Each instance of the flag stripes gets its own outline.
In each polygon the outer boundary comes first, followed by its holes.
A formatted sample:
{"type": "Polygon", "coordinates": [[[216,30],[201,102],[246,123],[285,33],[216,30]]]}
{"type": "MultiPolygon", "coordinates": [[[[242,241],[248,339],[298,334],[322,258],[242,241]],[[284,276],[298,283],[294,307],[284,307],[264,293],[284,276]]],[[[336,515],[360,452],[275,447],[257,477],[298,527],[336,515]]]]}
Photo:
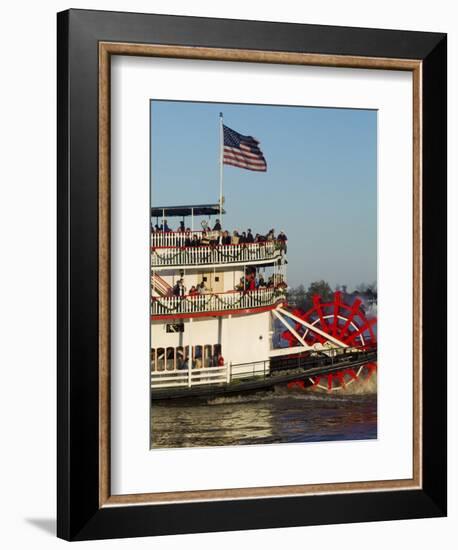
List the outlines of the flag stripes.
{"type": "Polygon", "coordinates": [[[223,163],[245,169],[257,171],[267,171],[267,163],[259,147],[259,142],[251,136],[246,136],[239,133],[224,125],[223,126],[224,140],[223,159],[223,163]]]}

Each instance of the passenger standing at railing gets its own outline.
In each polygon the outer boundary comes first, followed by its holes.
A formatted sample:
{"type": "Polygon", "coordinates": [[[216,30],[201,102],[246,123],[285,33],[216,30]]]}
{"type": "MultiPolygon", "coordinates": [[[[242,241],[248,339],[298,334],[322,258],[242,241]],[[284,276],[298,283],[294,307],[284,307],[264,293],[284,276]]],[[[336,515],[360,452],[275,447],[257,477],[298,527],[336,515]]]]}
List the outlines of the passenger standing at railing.
{"type": "Polygon", "coordinates": [[[287,238],[286,234],[282,231],[281,230],[277,238],[280,243],[281,247],[281,251],[282,249],[285,253],[286,255],[287,249],[287,238]]]}
{"type": "Polygon", "coordinates": [[[221,231],[222,227],[221,226],[220,220],[218,219],[216,219],[216,222],[213,228],[213,231],[221,231]]]}
{"type": "Polygon", "coordinates": [[[227,230],[223,232],[222,243],[224,245],[230,245],[231,243],[231,237],[228,231],[227,230]]]}
{"type": "Polygon", "coordinates": [[[284,281],[280,281],[276,286],[275,288],[279,293],[280,294],[284,294],[287,287],[286,283],[284,281]]]}
{"type": "Polygon", "coordinates": [[[210,244],[210,240],[208,234],[206,230],[204,230],[202,234],[202,237],[200,241],[200,245],[203,246],[207,246],[210,244]]]}
{"type": "Polygon", "coordinates": [[[210,246],[217,246],[219,243],[220,236],[219,231],[216,231],[214,230],[207,233],[207,238],[208,236],[210,246]]]}
{"type": "MultiPolygon", "coordinates": [[[[258,257],[258,247],[255,247],[251,246],[249,247],[248,248],[248,259],[257,259],[258,257]]],[[[254,242],[254,238],[250,229],[249,228],[246,237],[246,243],[249,244],[253,244],[254,242]]]]}
{"type": "Polygon", "coordinates": [[[188,247],[192,246],[191,233],[189,227],[186,231],[185,235],[184,246],[188,247]]]}
{"type": "Polygon", "coordinates": [[[180,292],[180,296],[185,296],[186,294],[186,288],[184,284],[184,280],[182,279],[179,280],[180,292]]]}
{"type": "Polygon", "coordinates": [[[267,241],[266,236],[262,235],[260,235],[259,240],[260,247],[259,245],[258,250],[259,258],[261,259],[265,259],[266,255],[266,245],[267,241]]]}
{"type": "Polygon", "coordinates": [[[247,283],[246,290],[247,290],[251,291],[256,290],[256,285],[255,274],[253,273],[249,273],[251,274],[247,275],[247,283]]]}
{"type": "Polygon", "coordinates": [[[266,287],[266,283],[262,274],[260,274],[259,277],[257,287],[260,288],[264,288],[266,287]]]}
{"type": "Polygon", "coordinates": [[[168,226],[166,218],[163,221],[163,225],[161,225],[161,230],[165,232],[170,232],[173,230],[168,226]]]}
{"type": "Polygon", "coordinates": [[[197,289],[200,295],[205,293],[207,289],[206,288],[203,279],[200,284],[197,285],[197,289]]]}
{"type": "Polygon", "coordinates": [[[183,297],[186,293],[186,289],[184,285],[183,279],[179,279],[173,288],[173,295],[177,297],[183,297]]]}
{"type": "Polygon", "coordinates": [[[180,225],[177,231],[180,232],[185,232],[185,225],[183,220],[182,222],[181,220],[180,225]]]}
{"type": "Polygon", "coordinates": [[[231,244],[235,244],[235,245],[239,244],[240,238],[240,237],[237,231],[235,229],[231,238],[231,244]]]}

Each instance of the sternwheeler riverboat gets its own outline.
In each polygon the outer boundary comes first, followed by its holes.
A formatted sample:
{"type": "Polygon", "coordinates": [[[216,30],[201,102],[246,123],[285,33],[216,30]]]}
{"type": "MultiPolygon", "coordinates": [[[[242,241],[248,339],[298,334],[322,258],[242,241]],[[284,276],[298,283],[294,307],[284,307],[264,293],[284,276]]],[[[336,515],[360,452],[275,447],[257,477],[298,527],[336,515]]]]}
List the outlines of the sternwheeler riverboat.
{"type": "Polygon", "coordinates": [[[264,235],[241,234],[220,224],[224,213],[221,202],[216,204],[156,207],[151,208],[152,229],[151,234],[151,399],[208,398],[216,396],[273,389],[277,384],[300,389],[311,388],[331,392],[344,389],[351,384],[370,379],[376,371],[376,317],[367,318],[361,299],[350,300],[343,292],[336,292],[332,300],[324,301],[318,296],[314,297],[312,306],[307,312],[291,307],[287,300],[287,240],[284,234],[260,228],[264,235]],[[171,225],[180,230],[172,232],[167,224],[171,225]]]}

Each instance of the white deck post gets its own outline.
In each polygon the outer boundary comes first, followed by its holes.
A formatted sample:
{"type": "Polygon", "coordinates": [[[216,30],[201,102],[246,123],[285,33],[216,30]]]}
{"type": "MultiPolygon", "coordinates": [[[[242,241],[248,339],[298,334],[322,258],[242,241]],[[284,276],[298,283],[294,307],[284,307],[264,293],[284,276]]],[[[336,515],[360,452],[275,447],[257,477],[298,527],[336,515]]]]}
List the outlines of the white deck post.
{"type": "Polygon", "coordinates": [[[226,363],[228,364],[232,364],[232,362],[230,356],[230,349],[231,341],[230,343],[231,327],[231,322],[232,316],[230,313],[228,316],[227,323],[226,342],[226,346],[224,350],[222,347],[222,341],[221,344],[221,351],[222,355],[224,353],[223,357],[226,357],[226,363]]]}
{"type": "Polygon", "coordinates": [[[189,320],[189,335],[188,356],[188,387],[192,387],[192,342],[191,331],[193,319],[192,316],[189,320]]]}

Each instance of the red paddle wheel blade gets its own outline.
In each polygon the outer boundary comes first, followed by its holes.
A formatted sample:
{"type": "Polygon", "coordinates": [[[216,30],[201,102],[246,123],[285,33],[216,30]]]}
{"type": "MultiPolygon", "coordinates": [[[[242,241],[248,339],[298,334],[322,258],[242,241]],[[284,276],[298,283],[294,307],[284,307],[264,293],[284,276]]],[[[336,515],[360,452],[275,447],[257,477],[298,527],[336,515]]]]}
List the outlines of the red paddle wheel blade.
{"type": "Polygon", "coordinates": [[[349,387],[352,383],[357,382],[358,385],[363,387],[370,382],[377,371],[377,364],[373,362],[362,366],[356,371],[353,369],[345,369],[329,374],[314,376],[309,379],[313,388],[324,391],[331,392],[340,390],[349,387]]]}
{"type": "MultiPolygon", "coordinates": [[[[313,296],[311,308],[305,311],[296,308],[291,313],[306,323],[335,338],[345,345],[353,347],[375,347],[376,341],[374,330],[377,318],[367,318],[361,299],[351,296],[344,299],[342,292],[336,291],[331,300],[325,302],[319,295],[313,296]]],[[[327,342],[325,337],[313,331],[313,328],[308,328],[298,322],[291,322],[292,328],[311,346],[318,342],[323,344],[327,342]]],[[[280,334],[291,348],[302,344],[291,331],[285,330],[280,334]]]]}

